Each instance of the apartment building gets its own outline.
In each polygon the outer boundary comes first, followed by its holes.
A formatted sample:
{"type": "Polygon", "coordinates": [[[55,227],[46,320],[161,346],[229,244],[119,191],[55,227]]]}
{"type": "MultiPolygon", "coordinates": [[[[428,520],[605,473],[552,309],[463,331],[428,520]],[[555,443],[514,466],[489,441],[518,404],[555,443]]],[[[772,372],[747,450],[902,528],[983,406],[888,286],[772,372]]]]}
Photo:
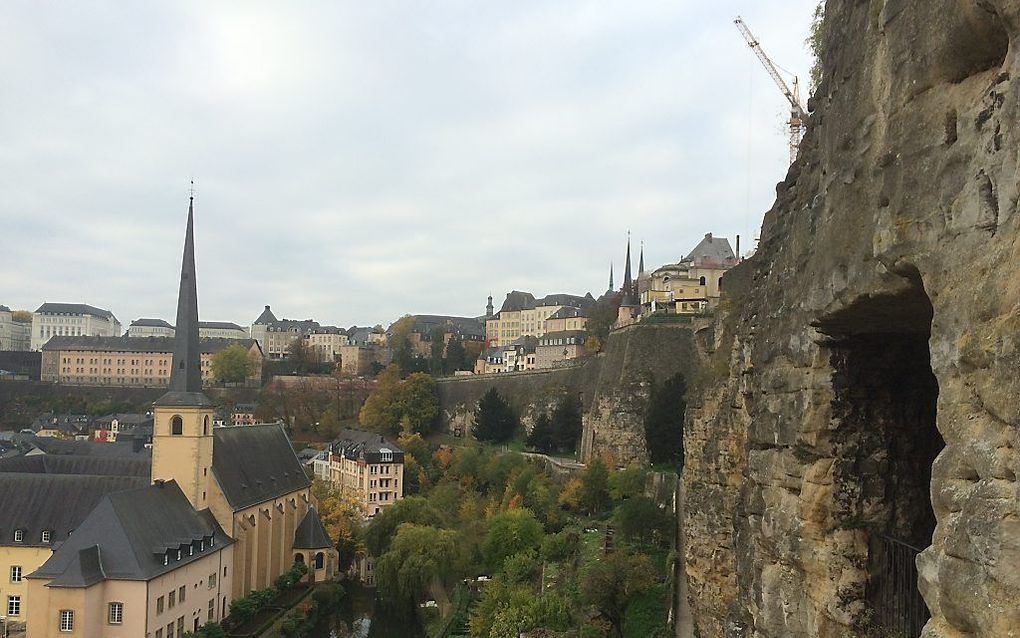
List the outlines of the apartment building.
{"type": "Polygon", "coordinates": [[[375,433],[354,429],[344,429],[329,447],[329,482],[344,493],[357,499],[361,505],[366,518],[370,518],[403,497],[403,487],[404,453],[399,447],[375,433]]]}
{"type": "Polygon", "coordinates": [[[0,351],[27,351],[31,349],[32,322],[17,321],[13,312],[6,306],[0,304],[0,351]]]}
{"type": "Polygon", "coordinates": [[[569,307],[584,309],[594,306],[596,301],[590,292],[583,296],[564,294],[551,294],[539,299],[529,292],[515,291],[508,293],[506,299],[498,312],[486,320],[485,325],[486,338],[489,345],[502,346],[510,345],[520,337],[540,337],[547,331],[546,321],[561,309],[569,307]]]}

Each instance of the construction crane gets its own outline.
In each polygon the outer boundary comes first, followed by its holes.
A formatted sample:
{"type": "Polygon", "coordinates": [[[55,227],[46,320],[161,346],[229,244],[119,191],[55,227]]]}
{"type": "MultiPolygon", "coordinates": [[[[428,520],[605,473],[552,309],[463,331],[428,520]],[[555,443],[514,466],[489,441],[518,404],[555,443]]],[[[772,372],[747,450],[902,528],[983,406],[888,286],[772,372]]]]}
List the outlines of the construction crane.
{"type": "Polygon", "coordinates": [[[789,148],[791,164],[796,160],[798,149],[803,133],[806,113],[800,102],[798,78],[794,76],[791,89],[780,73],[777,67],[766,54],[741,17],[739,15],[734,22],[752,50],[764,66],[791,105],[789,125],[789,148]]]}

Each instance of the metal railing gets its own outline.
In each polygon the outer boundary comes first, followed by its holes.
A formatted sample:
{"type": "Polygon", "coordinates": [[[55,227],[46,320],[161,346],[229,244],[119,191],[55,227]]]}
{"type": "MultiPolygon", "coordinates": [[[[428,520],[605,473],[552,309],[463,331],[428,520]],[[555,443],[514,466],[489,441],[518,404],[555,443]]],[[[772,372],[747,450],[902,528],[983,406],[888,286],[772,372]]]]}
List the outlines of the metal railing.
{"type": "Polygon", "coordinates": [[[875,537],[879,544],[881,570],[873,576],[873,584],[876,596],[871,599],[875,609],[875,625],[892,637],[915,638],[919,636],[924,625],[930,617],[929,611],[919,591],[916,558],[922,550],[889,536],[879,534],[875,537]]]}

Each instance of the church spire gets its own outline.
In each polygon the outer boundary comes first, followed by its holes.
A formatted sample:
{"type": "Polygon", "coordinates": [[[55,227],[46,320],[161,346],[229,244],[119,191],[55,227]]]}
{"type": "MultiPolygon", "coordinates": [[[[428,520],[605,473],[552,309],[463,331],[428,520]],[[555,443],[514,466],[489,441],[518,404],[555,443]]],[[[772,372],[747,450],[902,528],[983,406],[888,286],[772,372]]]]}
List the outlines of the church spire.
{"type": "Polygon", "coordinates": [[[613,262],[611,261],[610,267],[608,291],[613,293],[614,289],[614,279],[613,262]]]}
{"type": "Polygon", "coordinates": [[[194,240],[193,201],[194,197],[192,192],[190,199],[181,271],[175,334],[175,339],[169,390],[156,404],[170,402],[176,405],[203,405],[209,401],[202,394],[202,385],[198,323],[198,311],[194,240]]]}
{"type": "Polygon", "coordinates": [[[643,240],[641,241],[640,254],[638,271],[639,277],[644,274],[644,269],[643,246],[643,240]]]}
{"type": "Polygon", "coordinates": [[[633,284],[631,272],[631,254],[630,235],[628,231],[624,279],[622,291],[623,291],[625,295],[629,295],[633,284]]]}

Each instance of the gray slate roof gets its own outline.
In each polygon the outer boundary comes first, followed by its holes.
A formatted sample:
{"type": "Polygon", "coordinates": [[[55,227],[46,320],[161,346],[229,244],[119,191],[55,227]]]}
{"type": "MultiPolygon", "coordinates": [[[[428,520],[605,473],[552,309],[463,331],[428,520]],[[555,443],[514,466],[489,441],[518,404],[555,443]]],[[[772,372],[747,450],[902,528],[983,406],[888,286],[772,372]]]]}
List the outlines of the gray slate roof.
{"type": "Polygon", "coordinates": [[[317,513],[317,509],[313,507],[308,510],[295,532],[293,545],[293,549],[323,549],[332,548],[333,544],[330,539],[317,513]]]}
{"type": "Polygon", "coordinates": [[[65,303],[59,303],[45,302],[35,311],[36,313],[70,315],[92,315],[100,318],[116,320],[111,311],[85,304],[65,303]]]}
{"type": "Polygon", "coordinates": [[[45,454],[39,455],[23,456],[0,460],[0,473],[60,474],[86,476],[124,476],[148,479],[151,471],[151,459],[145,456],[121,457],[78,455],[60,455],[45,454]]]}
{"type": "Polygon", "coordinates": [[[104,496],[110,493],[145,486],[148,482],[148,477],[120,476],[100,476],[7,472],[0,472],[0,541],[3,546],[33,546],[44,547],[66,540],[71,530],[76,529],[104,496]],[[53,532],[51,543],[43,543],[40,536],[45,529],[53,532]],[[18,529],[24,530],[24,542],[14,543],[14,531],[18,529]]]}
{"type": "Polygon", "coordinates": [[[269,305],[266,305],[263,312],[259,316],[253,323],[259,325],[267,325],[273,323],[277,321],[277,319],[271,310],[269,305]]]}
{"type": "Polygon", "coordinates": [[[363,459],[369,463],[381,463],[381,455],[384,451],[392,454],[392,463],[402,463],[404,453],[396,444],[386,441],[380,434],[359,429],[345,428],[340,431],[337,438],[330,444],[330,448],[333,453],[351,459],[363,459]]]}
{"type": "Polygon", "coordinates": [[[118,442],[112,443],[58,439],[50,437],[34,437],[29,444],[48,455],[87,455],[101,457],[147,457],[152,453],[148,450],[136,451],[132,442],[118,442]]]}
{"type": "Polygon", "coordinates": [[[130,490],[111,493],[104,497],[75,531],[30,578],[52,578],[49,587],[83,587],[103,579],[128,580],[148,580],[200,559],[210,552],[226,546],[233,541],[219,528],[209,510],[197,512],[174,480],[130,490]],[[163,557],[170,550],[171,556],[168,565],[163,565],[163,557]],[[176,560],[177,549],[182,549],[182,560],[176,560]],[[200,543],[203,539],[206,543],[206,551],[200,551],[200,543]],[[214,539],[211,551],[209,540],[214,539]]]}
{"type": "Polygon", "coordinates": [[[240,330],[244,332],[244,328],[235,323],[231,322],[209,321],[199,321],[198,324],[199,328],[240,330]]]}
{"type": "Polygon", "coordinates": [[[709,232],[683,260],[697,262],[706,260],[712,262],[718,262],[735,261],[736,257],[729,242],[726,238],[715,237],[709,232]]]}
{"type": "Polygon", "coordinates": [[[215,476],[229,503],[235,511],[308,487],[310,483],[281,425],[277,424],[222,427],[214,428],[213,469],[215,476]]]}
{"type": "Polygon", "coordinates": [[[157,327],[173,329],[173,326],[163,319],[149,318],[140,318],[131,322],[130,326],[149,327],[157,327]]]}
{"type": "Polygon", "coordinates": [[[10,308],[5,305],[1,304],[0,305],[0,312],[11,312],[10,308]]]}
{"type": "Polygon", "coordinates": [[[587,317],[588,315],[587,307],[564,306],[548,317],[547,319],[561,319],[583,317],[587,317]]]}
{"type": "MultiPolygon", "coordinates": [[[[50,338],[43,347],[43,351],[65,351],[69,350],[80,351],[109,352],[153,353],[170,353],[174,352],[175,337],[152,336],[144,337],[136,337],[62,336],[58,335],[50,338]]],[[[255,343],[253,339],[235,339],[216,337],[200,339],[199,348],[201,354],[214,354],[232,345],[239,345],[250,350],[255,343]]]]}
{"type": "Polygon", "coordinates": [[[534,295],[528,292],[517,291],[515,290],[507,294],[507,296],[502,305],[499,312],[511,312],[535,308],[535,299],[534,295]]]}
{"type": "Polygon", "coordinates": [[[412,316],[414,320],[412,331],[421,334],[429,335],[437,327],[441,327],[447,332],[462,336],[485,338],[485,327],[483,323],[472,317],[418,314],[412,316]]]}
{"type": "Polygon", "coordinates": [[[581,296],[561,293],[548,295],[536,302],[536,306],[558,306],[556,305],[571,306],[581,308],[585,308],[593,306],[596,301],[589,291],[585,296],[581,296]]]}

